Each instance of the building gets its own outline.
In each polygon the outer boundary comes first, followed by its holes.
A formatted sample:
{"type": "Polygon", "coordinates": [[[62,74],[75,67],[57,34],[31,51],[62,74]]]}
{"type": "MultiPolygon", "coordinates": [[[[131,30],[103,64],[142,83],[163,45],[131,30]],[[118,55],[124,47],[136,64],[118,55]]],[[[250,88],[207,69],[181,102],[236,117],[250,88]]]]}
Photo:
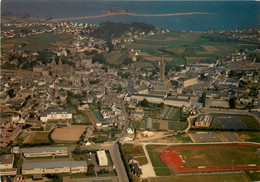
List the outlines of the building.
{"type": "Polygon", "coordinates": [[[9,169],[13,168],[14,159],[14,155],[12,154],[5,154],[1,156],[0,159],[0,169],[9,169]]]}
{"type": "Polygon", "coordinates": [[[108,166],[108,160],[107,156],[105,152],[105,150],[101,150],[103,151],[97,151],[97,157],[99,165],[100,166],[108,166]]]}
{"type": "Polygon", "coordinates": [[[143,101],[141,100],[145,99],[149,102],[154,103],[159,103],[157,104],[164,102],[164,97],[162,96],[157,96],[145,94],[134,94],[130,97],[133,99],[136,99],[138,101],[143,101]]]}
{"type": "Polygon", "coordinates": [[[66,156],[68,155],[68,151],[67,147],[43,147],[41,148],[27,148],[23,149],[23,153],[24,157],[41,157],[58,156],[66,156]]]}
{"type": "Polygon", "coordinates": [[[0,158],[0,172],[1,176],[3,176],[8,175],[8,176],[12,175],[16,175],[17,171],[17,169],[15,168],[13,168],[14,159],[14,155],[12,154],[3,154],[0,158]]]}
{"type": "Polygon", "coordinates": [[[160,70],[160,77],[161,81],[164,81],[165,79],[165,64],[163,59],[163,55],[162,54],[162,59],[160,63],[159,62],[160,70]]]}
{"type": "Polygon", "coordinates": [[[187,107],[191,106],[191,102],[190,99],[185,99],[171,98],[167,98],[164,100],[164,104],[172,106],[179,107],[185,106],[187,107]]]}
{"type": "Polygon", "coordinates": [[[183,79],[182,84],[182,85],[184,88],[187,87],[198,84],[198,77],[191,77],[183,79]]]}
{"type": "Polygon", "coordinates": [[[80,173],[87,172],[87,163],[84,161],[57,161],[53,162],[39,162],[35,163],[31,162],[24,162],[24,164],[22,166],[22,173],[23,175],[30,174],[39,174],[58,173],[80,173]]]}
{"type": "Polygon", "coordinates": [[[150,137],[154,135],[154,133],[150,131],[146,131],[148,130],[144,131],[140,134],[145,137],[150,137]]]}
{"type": "Polygon", "coordinates": [[[195,126],[209,127],[211,123],[212,119],[212,116],[206,114],[202,114],[198,116],[195,121],[195,126]]]}
{"type": "Polygon", "coordinates": [[[72,112],[70,110],[66,109],[50,109],[41,114],[40,119],[43,122],[47,122],[49,120],[71,120],[72,118],[72,112]]]}
{"type": "Polygon", "coordinates": [[[137,163],[130,163],[129,168],[130,166],[130,169],[134,175],[138,176],[139,178],[142,174],[142,172],[137,163]]]}

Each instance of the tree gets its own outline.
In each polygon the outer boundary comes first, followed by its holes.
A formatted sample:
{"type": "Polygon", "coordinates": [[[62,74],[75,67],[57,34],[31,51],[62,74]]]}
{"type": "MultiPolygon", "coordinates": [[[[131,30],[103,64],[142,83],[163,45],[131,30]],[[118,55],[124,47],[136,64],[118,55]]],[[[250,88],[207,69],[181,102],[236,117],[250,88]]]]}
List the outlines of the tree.
{"type": "Polygon", "coordinates": [[[11,89],[7,92],[10,98],[14,98],[16,94],[15,93],[14,89],[11,89]]]}
{"type": "Polygon", "coordinates": [[[236,107],[236,102],[237,98],[235,97],[233,97],[229,99],[229,105],[230,109],[235,109],[236,107]]]}
{"type": "Polygon", "coordinates": [[[81,154],[81,150],[79,146],[78,146],[74,149],[73,153],[77,155],[80,155],[81,154]]]}
{"type": "Polygon", "coordinates": [[[144,107],[149,107],[149,103],[147,99],[143,99],[140,103],[141,106],[144,107]]]}
{"type": "Polygon", "coordinates": [[[125,65],[132,63],[132,59],[130,58],[126,58],[123,60],[123,64],[127,64],[125,65]]]}
{"type": "Polygon", "coordinates": [[[205,107],[206,101],[206,92],[204,91],[202,95],[202,99],[203,107],[205,107]]]}
{"type": "Polygon", "coordinates": [[[93,63],[97,62],[102,64],[106,63],[106,60],[102,54],[95,54],[92,59],[92,63],[93,63]]]}

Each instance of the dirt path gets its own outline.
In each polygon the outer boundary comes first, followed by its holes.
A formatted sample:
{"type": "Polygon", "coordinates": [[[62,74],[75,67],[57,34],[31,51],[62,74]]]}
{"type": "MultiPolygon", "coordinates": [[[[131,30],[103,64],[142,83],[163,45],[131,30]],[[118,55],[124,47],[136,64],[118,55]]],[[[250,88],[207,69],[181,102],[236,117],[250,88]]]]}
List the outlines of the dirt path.
{"type": "Polygon", "coordinates": [[[144,178],[152,177],[156,177],[156,175],[153,167],[148,153],[146,149],[146,144],[142,144],[143,149],[148,162],[146,165],[140,166],[140,169],[141,167],[143,173],[141,177],[144,178]]]}

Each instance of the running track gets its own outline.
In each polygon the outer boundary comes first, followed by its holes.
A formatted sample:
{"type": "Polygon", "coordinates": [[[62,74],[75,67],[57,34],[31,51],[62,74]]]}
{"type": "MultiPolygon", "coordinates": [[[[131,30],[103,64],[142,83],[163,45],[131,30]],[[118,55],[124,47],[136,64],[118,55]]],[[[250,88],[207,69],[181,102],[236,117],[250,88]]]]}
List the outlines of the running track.
{"type": "Polygon", "coordinates": [[[186,168],[182,167],[183,161],[182,159],[177,152],[170,152],[175,149],[192,148],[197,148],[216,147],[231,147],[248,146],[253,147],[260,148],[260,146],[251,144],[226,144],[224,145],[206,145],[186,146],[178,146],[167,149],[162,152],[161,151],[160,157],[163,162],[170,166],[174,168],[174,172],[190,172],[209,171],[215,171],[230,170],[234,170],[253,169],[260,169],[260,166],[236,165],[234,166],[209,166],[202,168],[186,168]]]}

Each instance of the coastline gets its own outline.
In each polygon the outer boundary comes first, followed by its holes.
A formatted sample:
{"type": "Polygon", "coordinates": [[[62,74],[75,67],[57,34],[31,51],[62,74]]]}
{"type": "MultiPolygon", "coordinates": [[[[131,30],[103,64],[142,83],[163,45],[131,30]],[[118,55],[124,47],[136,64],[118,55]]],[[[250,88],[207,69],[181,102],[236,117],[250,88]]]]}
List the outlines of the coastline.
{"type": "Polygon", "coordinates": [[[149,17],[159,17],[172,16],[176,16],[193,15],[213,15],[216,13],[200,12],[192,12],[180,13],[162,14],[140,14],[128,12],[124,12],[122,13],[109,13],[100,15],[90,16],[81,17],[65,18],[60,18],[49,20],[48,22],[66,21],[73,20],[89,19],[100,18],[111,16],[124,15],[132,16],[149,17]]]}

